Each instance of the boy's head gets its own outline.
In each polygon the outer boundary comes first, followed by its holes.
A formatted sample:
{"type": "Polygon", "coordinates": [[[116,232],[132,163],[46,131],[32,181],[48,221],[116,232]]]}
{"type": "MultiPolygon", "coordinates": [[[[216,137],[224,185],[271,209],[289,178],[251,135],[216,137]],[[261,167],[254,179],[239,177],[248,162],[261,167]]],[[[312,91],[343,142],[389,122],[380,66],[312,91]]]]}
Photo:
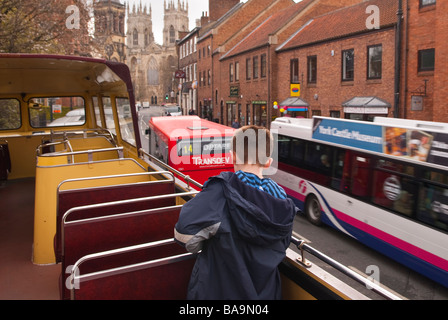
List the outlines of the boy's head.
{"type": "Polygon", "coordinates": [[[232,148],[234,159],[234,164],[241,165],[256,165],[260,167],[269,167],[272,161],[271,157],[273,149],[273,137],[268,129],[263,127],[251,125],[249,126],[245,126],[235,131],[232,142],[232,148]]]}

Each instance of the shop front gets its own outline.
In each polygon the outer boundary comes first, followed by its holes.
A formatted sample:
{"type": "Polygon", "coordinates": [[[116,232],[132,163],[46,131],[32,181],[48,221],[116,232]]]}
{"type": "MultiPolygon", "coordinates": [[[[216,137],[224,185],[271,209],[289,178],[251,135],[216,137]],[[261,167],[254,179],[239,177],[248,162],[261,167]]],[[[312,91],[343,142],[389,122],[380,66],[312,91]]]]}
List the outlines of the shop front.
{"type": "Polygon", "coordinates": [[[288,117],[299,118],[307,118],[308,116],[309,106],[310,106],[308,102],[307,102],[301,98],[297,97],[290,97],[280,103],[279,106],[280,110],[283,110],[283,115],[288,117]]]}
{"type": "Polygon", "coordinates": [[[392,108],[390,104],[380,98],[371,96],[372,97],[355,97],[343,103],[342,105],[344,109],[344,114],[345,119],[357,120],[366,121],[373,121],[374,117],[378,116],[387,117],[389,113],[389,109],[392,108]]]}

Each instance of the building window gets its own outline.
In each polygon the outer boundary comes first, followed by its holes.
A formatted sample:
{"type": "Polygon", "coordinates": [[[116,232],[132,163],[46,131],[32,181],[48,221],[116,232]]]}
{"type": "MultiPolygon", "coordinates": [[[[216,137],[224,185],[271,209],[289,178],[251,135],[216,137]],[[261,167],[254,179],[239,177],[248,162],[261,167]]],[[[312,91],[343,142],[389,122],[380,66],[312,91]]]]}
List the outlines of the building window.
{"type": "Polygon", "coordinates": [[[256,79],[259,77],[259,63],[258,56],[254,56],[256,57],[253,57],[253,78],[256,79]]]}
{"type": "Polygon", "coordinates": [[[211,85],[211,72],[212,71],[208,70],[208,85],[211,85]]]}
{"type": "Polygon", "coordinates": [[[375,46],[370,46],[367,48],[368,60],[368,64],[367,68],[368,72],[367,77],[369,79],[380,79],[382,76],[382,45],[373,45],[375,46]]]}
{"type": "Polygon", "coordinates": [[[354,79],[354,49],[348,49],[350,50],[346,50],[342,51],[342,81],[353,81],[354,79]]]}
{"type": "Polygon", "coordinates": [[[432,5],[436,4],[436,0],[420,0],[420,7],[431,5],[432,5]]]}
{"type": "Polygon", "coordinates": [[[251,60],[252,59],[248,58],[246,60],[246,80],[250,80],[252,76],[251,60]]]}
{"type": "Polygon", "coordinates": [[[433,71],[435,66],[435,49],[425,49],[427,50],[422,50],[418,51],[418,71],[433,71]]]}
{"type": "Polygon", "coordinates": [[[157,61],[152,57],[149,63],[148,73],[147,76],[148,76],[147,83],[149,85],[159,85],[159,67],[157,61]]]}
{"type": "Polygon", "coordinates": [[[262,54],[261,57],[261,78],[265,78],[266,77],[267,65],[266,54],[262,54]]]}
{"type": "Polygon", "coordinates": [[[169,41],[170,43],[174,43],[175,41],[176,36],[175,34],[175,30],[173,26],[171,25],[169,29],[169,38],[170,36],[169,41]]]}
{"type": "Polygon", "coordinates": [[[308,71],[307,80],[308,78],[308,83],[316,83],[317,81],[317,56],[309,56],[307,60],[308,71]]]}
{"type": "Polygon", "coordinates": [[[135,29],[134,28],[133,35],[133,45],[136,46],[138,45],[138,31],[135,29]]]}
{"type": "Polygon", "coordinates": [[[330,117],[335,118],[340,118],[340,111],[330,111],[330,117]]]}
{"type": "Polygon", "coordinates": [[[232,82],[234,81],[234,67],[233,63],[230,63],[229,68],[229,81],[232,82]]]}
{"type": "Polygon", "coordinates": [[[238,82],[239,80],[239,62],[235,62],[235,81],[238,82]]]}
{"type": "Polygon", "coordinates": [[[149,45],[149,33],[148,29],[145,29],[145,35],[144,33],[145,40],[144,38],[145,46],[145,47],[149,45]]]}
{"type": "Polygon", "coordinates": [[[299,63],[298,59],[291,59],[290,62],[290,82],[293,84],[298,84],[299,82],[299,63]]]}

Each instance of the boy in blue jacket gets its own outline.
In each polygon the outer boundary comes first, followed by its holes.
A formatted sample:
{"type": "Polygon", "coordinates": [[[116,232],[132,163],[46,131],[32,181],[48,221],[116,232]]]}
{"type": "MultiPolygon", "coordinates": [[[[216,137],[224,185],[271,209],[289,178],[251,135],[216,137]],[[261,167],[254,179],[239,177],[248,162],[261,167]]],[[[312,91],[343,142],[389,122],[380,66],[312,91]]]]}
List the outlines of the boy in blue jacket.
{"type": "Polygon", "coordinates": [[[265,127],[247,126],[236,131],[232,143],[233,160],[235,172],[224,172],[208,180],[199,194],[183,206],[179,219],[175,227],[175,239],[186,247],[189,252],[197,253],[201,250],[191,275],[187,299],[212,299],[216,300],[233,299],[281,299],[281,284],[278,266],[284,258],[291,239],[292,228],[296,210],[292,200],[288,199],[283,189],[272,180],[263,177],[262,172],[272,164],[271,151],[273,142],[272,135],[265,127]]]}

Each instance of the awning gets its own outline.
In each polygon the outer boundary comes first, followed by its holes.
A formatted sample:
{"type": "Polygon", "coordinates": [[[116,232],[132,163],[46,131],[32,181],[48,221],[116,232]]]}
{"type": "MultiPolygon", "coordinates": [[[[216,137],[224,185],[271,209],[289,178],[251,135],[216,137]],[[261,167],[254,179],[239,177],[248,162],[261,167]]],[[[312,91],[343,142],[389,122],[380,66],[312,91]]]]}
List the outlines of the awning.
{"type": "Polygon", "coordinates": [[[285,100],[279,104],[279,106],[287,110],[292,112],[295,111],[308,111],[308,107],[310,106],[306,101],[298,97],[290,97],[285,100]]]}
{"type": "Polygon", "coordinates": [[[374,114],[383,113],[387,114],[388,110],[391,106],[389,103],[377,97],[370,96],[368,97],[355,97],[348,100],[342,104],[345,113],[355,113],[374,114]]]}

